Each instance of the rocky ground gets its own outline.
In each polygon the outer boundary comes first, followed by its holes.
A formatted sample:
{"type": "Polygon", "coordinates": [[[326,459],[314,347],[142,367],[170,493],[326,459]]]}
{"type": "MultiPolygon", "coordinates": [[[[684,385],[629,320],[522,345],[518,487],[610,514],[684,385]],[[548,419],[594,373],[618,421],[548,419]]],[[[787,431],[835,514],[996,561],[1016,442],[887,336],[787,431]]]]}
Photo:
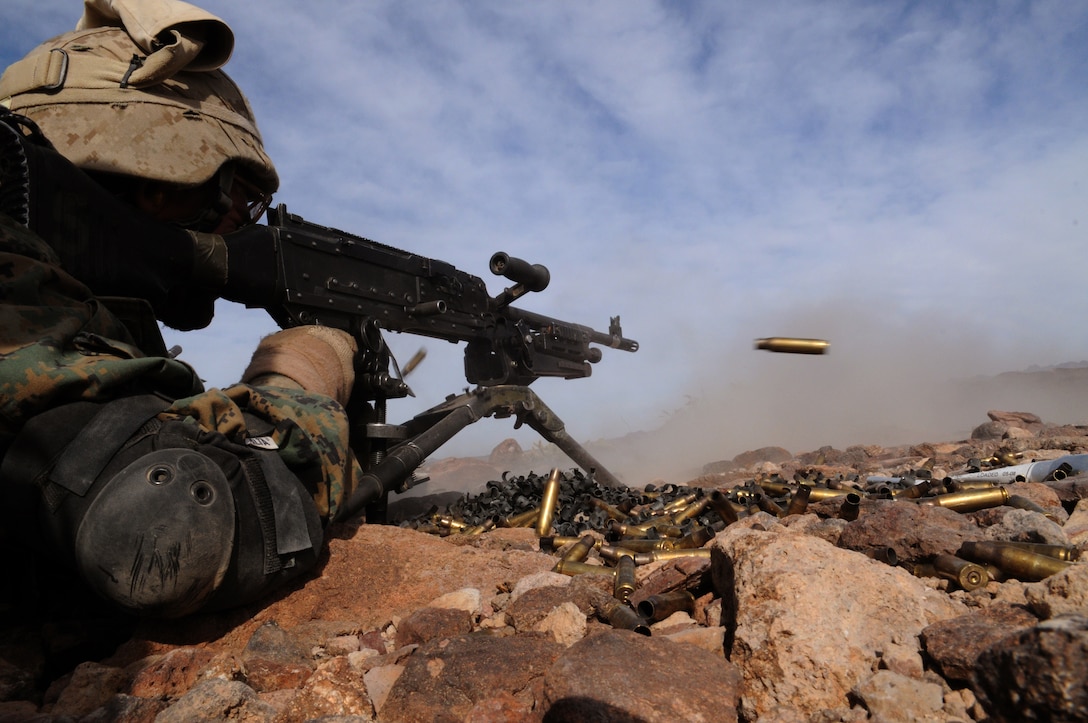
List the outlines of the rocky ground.
{"type": "MultiPolygon", "coordinates": [[[[320,572],[276,598],[246,609],[166,623],[120,620],[81,600],[8,604],[0,644],[0,721],[787,721],[1082,721],[1088,719],[1088,563],[1020,557],[1020,567],[989,565],[967,556],[973,542],[1017,541],[1061,546],[1069,558],[1088,542],[1088,478],[1070,467],[1042,482],[1012,482],[960,503],[949,475],[1088,453],[1088,426],[1055,426],[1028,414],[994,412],[967,440],[896,447],[860,446],[792,454],[778,447],[756,450],[711,465],[688,483],[614,493],[567,474],[577,493],[561,495],[551,531],[571,528],[600,542],[577,566],[573,540],[543,538],[533,527],[462,530],[517,511],[509,494],[520,485],[520,508],[533,508],[543,494],[543,477],[495,479],[485,492],[452,508],[476,520],[424,516],[415,527],[351,523],[333,529],[320,572]],[[628,604],[622,604],[627,562],[611,550],[624,545],[638,562],[628,604]],[[561,560],[572,575],[552,571],[561,560]]],[[[459,472],[486,473],[519,450],[507,445],[493,462],[463,462],[459,472]]]]}

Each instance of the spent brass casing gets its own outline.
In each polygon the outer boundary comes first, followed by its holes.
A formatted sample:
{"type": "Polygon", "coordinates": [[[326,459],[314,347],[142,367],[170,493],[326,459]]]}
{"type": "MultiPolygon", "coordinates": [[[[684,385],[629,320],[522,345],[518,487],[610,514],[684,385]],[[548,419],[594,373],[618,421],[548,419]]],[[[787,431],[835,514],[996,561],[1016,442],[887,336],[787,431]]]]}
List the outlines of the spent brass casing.
{"type": "Polygon", "coordinates": [[[715,537],[716,533],[714,529],[708,526],[701,526],[694,529],[688,534],[676,541],[672,549],[676,550],[693,549],[701,548],[708,542],[715,537]]]}
{"type": "Polygon", "coordinates": [[[528,527],[533,524],[539,518],[540,512],[540,507],[534,508],[505,518],[500,521],[501,526],[509,528],[519,528],[528,527]]]}
{"type": "Polygon", "coordinates": [[[636,586],[635,566],[634,557],[627,555],[620,557],[616,565],[614,579],[613,597],[627,604],[636,586]]]}
{"type": "Polygon", "coordinates": [[[700,548],[696,549],[680,549],[658,550],[647,552],[638,553],[634,556],[634,560],[637,565],[648,564],[652,562],[659,561],[690,557],[701,557],[710,558],[712,551],[708,548],[700,548]]]}
{"type": "Polygon", "coordinates": [[[826,353],[829,347],[829,341],[820,339],[782,337],[770,337],[755,340],[755,346],[756,350],[765,350],[778,353],[821,355],[826,353]]]}
{"type": "Polygon", "coordinates": [[[676,512],[672,514],[673,522],[677,525],[702,514],[710,504],[709,496],[705,496],[688,505],[676,512]]]}
{"type": "Polygon", "coordinates": [[[842,520],[852,521],[857,519],[859,515],[861,496],[852,492],[846,495],[844,500],[839,509],[838,516],[842,520]]]}
{"type": "Polygon", "coordinates": [[[637,610],[640,616],[654,622],[662,620],[674,613],[680,611],[692,612],[694,605],[694,597],[692,593],[686,590],[678,590],[670,592],[652,595],[638,603],[637,610]]]}
{"type": "Polygon", "coordinates": [[[551,472],[545,485],[538,517],[536,523],[536,531],[539,536],[547,536],[551,530],[560,487],[561,473],[559,468],[554,468],[551,472]]]}
{"type": "Polygon", "coordinates": [[[786,516],[803,514],[806,512],[812,490],[811,486],[801,485],[792,494],[783,515],[786,516]]]}
{"type": "Polygon", "coordinates": [[[695,502],[698,497],[698,493],[691,493],[678,497],[666,504],[662,510],[666,513],[671,513],[679,510],[695,502]]]}
{"type": "Polygon", "coordinates": [[[985,568],[977,564],[952,555],[942,554],[936,556],[931,563],[939,576],[956,582],[963,590],[970,591],[986,585],[989,581],[989,576],[985,568]]]}
{"type": "Polygon", "coordinates": [[[615,564],[622,556],[626,555],[634,557],[637,552],[623,547],[609,546],[601,546],[598,552],[601,558],[606,560],[615,564]]]}
{"type": "Polygon", "coordinates": [[[964,542],[958,552],[959,556],[982,563],[989,563],[998,567],[1009,576],[1024,582],[1033,582],[1041,580],[1068,568],[1073,563],[1060,560],[1051,557],[1015,547],[1007,547],[998,542],[964,542]]]}
{"type": "Polygon", "coordinates": [[[1005,541],[993,541],[1002,546],[1025,550],[1064,561],[1071,562],[1080,560],[1082,550],[1076,545],[1064,545],[1040,543],[1005,541]]]}
{"type": "Polygon", "coordinates": [[[963,491],[989,489],[998,486],[999,482],[989,479],[970,479],[956,480],[954,479],[946,484],[951,490],[956,492],[963,491]]]}
{"type": "Polygon", "coordinates": [[[890,547],[873,547],[864,552],[870,558],[889,565],[894,566],[898,566],[898,556],[894,548],[890,547]]]}
{"type": "Polygon", "coordinates": [[[767,495],[759,495],[757,502],[758,509],[776,517],[782,517],[784,513],[783,508],[775,502],[767,495]]]}
{"type": "Polygon", "coordinates": [[[656,550],[660,550],[671,549],[675,544],[675,540],[670,538],[657,539],[645,538],[624,538],[615,541],[617,545],[636,552],[648,552],[656,550]]]}
{"type": "Polygon", "coordinates": [[[596,574],[607,575],[611,577],[615,577],[615,569],[600,565],[595,565],[583,562],[577,562],[560,559],[553,568],[553,572],[571,576],[586,574],[596,574]]]}
{"type": "Polygon", "coordinates": [[[622,522],[627,519],[627,514],[620,510],[616,507],[607,503],[603,500],[598,498],[591,498],[591,504],[604,512],[610,519],[622,522]]]}
{"type": "Polygon", "coordinates": [[[780,496],[793,493],[791,485],[779,480],[759,480],[758,486],[762,492],[780,496]]]}
{"type": "Polygon", "coordinates": [[[710,505],[726,525],[738,521],[739,517],[737,512],[727,495],[719,490],[714,490],[709,494],[710,505]]]}
{"type": "Polygon", "coordinates": [[[567,552],[562,559],[567,562],[581,562],[585,560],[597,544],[597,539],[591,535],[585,535],[574,544],[567,552]]]}
{"type": "Polygon", "coordinates": [[[448,528],[455,531],[463,531],[469,528],[469,524],[465,522],[446,515],[436,515],[434,518],[434,522],[440,527],[448,528]]]}
{"type": "Polygon", "coordinates": [[[933,486],[933,479],[928,479],[908,486],[896,492],[893,496],[906,499],[914,499],[924,496],[933,486]]]}
{"type": "Polygon", "coordinates": [[[938,506],[964,513],[1003,505],[1009,500],[1009,491],[1004,487],[993,487],[986,489],[970,490],[939,495],[924,499],[918,504],[938,506]]]}
{"type": "Polygon", "coordinates": [[[850,494],[857,494],[848,489],[834,489],[826,487],[819,487],[811,486],[809,494],[809,501],[814,502],[829,499],[844,497],[850,494]]]}
{"type": "Polygon", "coordinates": [[[651,630],[646,620],[639,615],[635,610],[625,603],[615,600],[608,605],[603,612],[610,625],[615,628],[630,630],[646,636],[651,636],[651,630]]]}
{"type": "Polygon", "coordinates": [[[491,530],[497,526],[498,522],[496,517],[489,518],[483,523],[467,529],[463,533],[467,535],[478,535],[491,530]]]}

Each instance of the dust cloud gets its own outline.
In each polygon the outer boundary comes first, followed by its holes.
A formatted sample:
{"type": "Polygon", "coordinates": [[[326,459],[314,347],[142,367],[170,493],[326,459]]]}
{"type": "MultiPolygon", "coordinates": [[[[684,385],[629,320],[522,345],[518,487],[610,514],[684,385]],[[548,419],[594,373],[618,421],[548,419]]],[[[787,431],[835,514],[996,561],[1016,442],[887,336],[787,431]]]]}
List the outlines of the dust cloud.
{"type": "Polygon", "coordinates": [[[780,446],[796,454],[829,445],[839,448],[857,444],[893,445],[966,439],[974,427],[988,420],[987,410],[997,409],[1032,412],[1052,423],[1088,422],[1088,368],[1011,373],[1037,365],[1048,367],[1070,361],[1075,349],[1033,347],[1001,325],[956,318],[946,313],[922,311],[892,315],[874,306],[860,310],[856,304],[830,301],[791,315],[755,320],[723,348],[694,357],[686,399],[658,428],[588,445],[625,483],[637,486],[656,478],[681,482],[699,475],[703,465],[763,446],[780,446]],[[754,350],[754,339],[769,336],[792,336],[828,339],[831,347],[825,356],[782,354],[754,350]]]}

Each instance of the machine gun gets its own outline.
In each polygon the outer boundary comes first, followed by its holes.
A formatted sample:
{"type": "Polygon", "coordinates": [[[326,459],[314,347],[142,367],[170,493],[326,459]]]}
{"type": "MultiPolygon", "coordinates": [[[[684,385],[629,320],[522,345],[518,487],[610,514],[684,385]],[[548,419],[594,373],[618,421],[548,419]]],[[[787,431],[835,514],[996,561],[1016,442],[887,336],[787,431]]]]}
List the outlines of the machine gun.
{"type": "Polygon", "coordinates": [[[547,268],[496,252],[489,261],[491,271],[516,283],[496,296],[490,296],[482,279],[438,260],[427,258],[338,230],[310,223],[280,206],[269,210],[268,221],[275,240],[277,268],[276,287],[266,309],[281,328],[310,324],[326,325],[351,333],[359,343],[356,382],[348,411],[352,421],[352,448],[366,473],[336,519],[347,519],[366,507],[368,519],[382,516],[389,491],[405,491],[413,482],[415,470],[426,458],[466,426],[484,417],[516,418],[516,426],[527,425],[607,486],[622,484],[566,432],[562,420],[527,386],[539,377],[586,378],[603,353],[594,344],[635,352],[639,342],[623,337],[619,316],[612,318],[608,333],[515,308],[510,304],[527,293],[546,289],[550,278],[547,268]],[[402,424],[386,423],[386,401],[412,395],[382,337],[383,330],[416,334],[465,344],[465,378],[477,387],[448,399],[402,424]]]}

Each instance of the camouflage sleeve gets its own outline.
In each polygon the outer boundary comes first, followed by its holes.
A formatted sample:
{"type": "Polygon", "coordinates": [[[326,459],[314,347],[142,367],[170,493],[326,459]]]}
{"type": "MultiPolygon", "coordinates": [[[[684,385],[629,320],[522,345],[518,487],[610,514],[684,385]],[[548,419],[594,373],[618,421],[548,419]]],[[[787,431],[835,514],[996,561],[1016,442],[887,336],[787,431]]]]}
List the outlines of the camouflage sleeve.
{"type": "Polygon", "coordinates": [[[343,408],[329,397],[299,390],[238,384],[223,390],[214,389],[176,402],[159,416],[196,422],[206,429],[214,429],[233,441],[260,447],[274,446],[283,460],[309,489],[322,519],[332,519],[350,494],[362,472],[350,450],[348,420],[343,408]],[[270,426],[268,433],[246,427],[245,413],[252,414],[270,426]]]}
{"type": "Polygon", "coordinates": [[[283,460],[309,490],[323,519],[333,515],[350,493],[361,472],[348,447],[348,422],[342,407],[328,397],[292,390],[241,385],[205,391],[194,370],[179,360],[145,355],[137,348],[126,328],[80,283],[61,269],[48,246],[28,231],[0,215],[0,457],[28,419],[47,410],[74,401],[107,401],[137,394],[155,393],[177,401],[159,417],[185,419],[241,443],[259,435],[248,428],[247,415],[260,421],[259,436],[269,437],[283,460]]]}

